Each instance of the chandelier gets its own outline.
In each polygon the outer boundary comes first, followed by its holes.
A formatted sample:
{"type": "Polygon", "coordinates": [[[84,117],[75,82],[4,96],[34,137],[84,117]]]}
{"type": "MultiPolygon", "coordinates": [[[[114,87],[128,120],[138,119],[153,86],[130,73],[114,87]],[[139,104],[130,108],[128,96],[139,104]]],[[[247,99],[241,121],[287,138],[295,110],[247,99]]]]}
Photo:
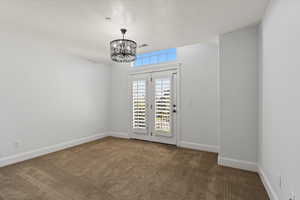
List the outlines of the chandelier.
{"type": "Polygon", "coordinates": [[[136,58],[136,51],[137,45],[135,41],[124,39],[124,36],[127,30],[125,29],[121,29],[121,32],[123,36],[123,38],[121,39],[114,40],[110,42],[111,58],[113,61],[121,63],[126,63],[134,61],[136,58]]]}

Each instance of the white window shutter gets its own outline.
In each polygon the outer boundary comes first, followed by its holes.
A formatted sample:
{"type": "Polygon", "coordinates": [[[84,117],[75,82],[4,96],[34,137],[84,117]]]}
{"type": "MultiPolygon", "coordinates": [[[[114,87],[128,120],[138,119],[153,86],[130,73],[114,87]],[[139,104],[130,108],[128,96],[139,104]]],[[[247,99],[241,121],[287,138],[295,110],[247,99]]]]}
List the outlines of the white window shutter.
{"type": "Polygon", "coordinates": [[[164,79],[156,79],[155,82],[155,131],[164,134],[169,134],[171,130],[170,125],[171,127],[171,80],[168,78],[164,79]]]}
{"type": "Polygon", "coordinates": [[[145,130],[147,129],[146,122],[146,97],[146,80],[136,80],[132,82],[132,128],[136,130],[145,130]]]}

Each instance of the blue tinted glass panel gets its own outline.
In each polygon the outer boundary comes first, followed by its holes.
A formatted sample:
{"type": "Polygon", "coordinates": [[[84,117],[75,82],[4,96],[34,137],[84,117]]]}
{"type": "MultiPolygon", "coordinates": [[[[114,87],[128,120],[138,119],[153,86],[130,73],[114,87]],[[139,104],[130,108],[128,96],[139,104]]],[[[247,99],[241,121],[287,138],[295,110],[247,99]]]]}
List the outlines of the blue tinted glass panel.
{"type": "Polygon", "coordinates": [[[156,60],[158,60],[157,56],[151,56],[150,59],[150,64],[155,64],[159,61],[156,60]]]}
{"type": "Polygon", "coordinates": [[[177,56],[176,52],[176,48],[170,48],[172,49],[168,49],[151,52],[137,55],[137,58],[133,65],[135,67],[152,64],[156,64],[173,61],[176,60],[177,56]]]}
{"type": "Polygon", "coordinates": [[[159,61],[157,62],[162,63],[167,61],[167,54],[160,54],[159,57],[159,61]]]}
{"type": "Polygon", "coordinates": [[[150,57],[143,57],[143,65],[147,65],[150,64],[150,57]]]}
{"type": "Polygon", "coordinates": [[[142,60],[141,59],[137,57],[136,62],[135,60],[135,65],[139,66],[142,65],[142,60]]]}
{"type": "Polygon", "coordinates": [[[176,60],[176,52],[174,53],[168,53],[168,60],[176,60]]]}

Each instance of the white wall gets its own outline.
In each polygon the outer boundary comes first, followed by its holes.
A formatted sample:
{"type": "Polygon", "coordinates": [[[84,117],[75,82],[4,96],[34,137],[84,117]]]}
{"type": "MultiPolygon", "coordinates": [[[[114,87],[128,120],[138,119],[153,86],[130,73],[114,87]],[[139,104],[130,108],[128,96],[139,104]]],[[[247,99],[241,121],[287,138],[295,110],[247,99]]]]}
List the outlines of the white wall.
{"type": "Polygon", "coordinates": [[[112,66],[112,70],[111,87],[112,88],[111,95],[111,107],[110,124],[110,128],[111,132],[114,132],[120,134],[124,134],[128,136],[128,132],[130,127],[129,120],[129,100],[128,77],[128,71],[130,67],[130,65],[126,64],[115,64],[112,66]]]}
{"type": "MultiPolygon", "coordinates": [[[[218,76],[218,45],[214,43],[203,43],[177,48],[178,62],[182,63],[181,74],[181,142],[188,144],[192,143],[193,144],[200,148],[207,148],[216,151],[218,150],[218,76]]],[[[111,129],[115,134],[120,133],[128,133],[129,127],[129,114],[128,109],[129,105],[128,92],[128,71],[130,66],[122,64],[114,65],[112,69],[112,102],[111,129]]]]}
{"type": "Polygon", "coordinates": [[[218,89],[218,45],[213,43],[205,43],[201,44],[191,45],[177,48],[178,60],[182,64],[181,77],[181,109],[182,107],[181,116],[181,142],[185,142],[198,144],[211,146],[212,149],[217,148],[218,151],[219,142],[218,115],[219,110],[218,89]]]}
{"type": "Polygon", "coordinates": [[[299,76],[300,72],[300,55],[299,51],[300,41],[300,2],[297,0],[274,0],[270,6],[264,19],[262,25],[262,95],[261,99],[262,105],[262,131],[260,137],[260,156],[259,163],[271,186],[280,200],[288,199],[289,193],[294,192],[297,198],[295,199],[300,199],[300,158],[299,154],[300,140],[300,119],[299,115],[300,111],[300,80],[299,76]],[[282,176],[283,186],[280,190],[279,183],[279,176],[282,176]]]}
{"type": "Polygon", "coordinates": [[[22,34],[15,34],[1,32],[0,37],[0,52],[1,56],[0,63],[0,159],[9,156],[69,141],[76,139],[101,133],[108,131],[108,115],[110,92],[110,81],[111,75],[110,66],[92,63],[87,61],[67,54],[57,49],[50,47],[51,45],[22,34]],[[19,141],[19,146],[15,144],[19,141]]]}
{"type": "Polygon", "coordinates": [[[242,167],[248,168],[251,170],[255,170],[257,158],[258,138],[258,62],[259,58],[258,53],[258,26],[251,26],[225,34],[220,36],[220,80],[221,102],[221,147],[220,158],[225,162],[237,161],[247,165],[242,167]]]}

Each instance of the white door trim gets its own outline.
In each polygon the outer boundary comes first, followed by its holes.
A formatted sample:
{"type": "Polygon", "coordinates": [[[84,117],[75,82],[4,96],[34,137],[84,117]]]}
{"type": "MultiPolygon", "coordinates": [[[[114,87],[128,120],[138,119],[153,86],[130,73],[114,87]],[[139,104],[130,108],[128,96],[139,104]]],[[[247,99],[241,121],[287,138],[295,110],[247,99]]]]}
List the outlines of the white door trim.
{"type": "MultiPolygon", "coordinates": [[[[131,84],[130,80],[132,75],[145,74],[157,72],[168,71],[176,71],[177,74],[176,79],[176,98],[177,104],[176,109],[177,107],[176,120],[176,146],[180,146],[181,134],[181,70],[182,64],[180,63],[167,63],[169,64],[150,65],[144,66],[146,67],[141,67],[131,68],[128,73],[128,84],[131,84]]],[[[132,126],[131,121],[132,115],[131,106],[132,105],[128,105],[129,112],[128,113],[130,114],[128,124],[128,132],[129,138],[131,138],[132,126]]],[[[128,85],[128,97],[129,101],[127,101],[131,104],[131,87],[132,86],[128,85]]],[[[150,140],[149,138],[149,141],[157,142],[161,142],[158,140],[150,140]]],[[[144,137],[139,138],[135,137],[137,139],[144,139],[144,137]]]]}

